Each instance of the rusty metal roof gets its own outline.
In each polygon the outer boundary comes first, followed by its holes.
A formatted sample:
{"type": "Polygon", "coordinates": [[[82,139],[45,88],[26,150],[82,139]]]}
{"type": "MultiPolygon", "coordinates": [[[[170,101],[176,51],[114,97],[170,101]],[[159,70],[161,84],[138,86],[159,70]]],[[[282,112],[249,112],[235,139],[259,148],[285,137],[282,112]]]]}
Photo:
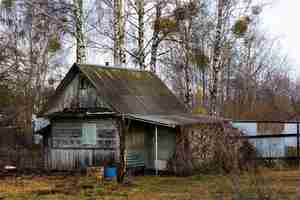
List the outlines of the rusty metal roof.
{"type": "MultiPolygon", "coordinates": [[[[108,66],[104,66],[83,64],[74,64],[56,90],[56,94],[58,94],[70,83],[77,73],[81,73],[89,79],[96,89],[100,97],[113,109],[112,111],[124,114],[166,114],[187,113],[185,106],[178,99],[156,75],[151,72],[125,68],[117,68],[108,66]]],[[[54,95],[53,99],[55,99],[54,95]]]]}
{"type": "Polygon", "coordinates": [[[171,127],[174,128],[177,126],[183,126],[199,124],[208,124],[219,123],[224,122],[229,120],[217,117],[214,117],[206,115],[200,115],[184,114],[164,115],[148,115],[130,114],[132,115],[127,115],[126,118],[130,119],[158,125],[171,127]]]}

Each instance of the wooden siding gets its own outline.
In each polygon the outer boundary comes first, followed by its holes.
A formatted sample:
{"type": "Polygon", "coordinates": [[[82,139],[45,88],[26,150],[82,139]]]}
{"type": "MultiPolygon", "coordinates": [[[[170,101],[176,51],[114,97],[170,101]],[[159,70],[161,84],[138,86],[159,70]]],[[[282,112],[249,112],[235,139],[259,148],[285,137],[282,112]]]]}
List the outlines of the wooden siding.
{"type": "Polygon", "coordinates": [[[117,158],[116,151],[114,150],[89,149],[51,149],[50,154],[47,161],[46,162],[49,169],[54,170],[64,170],[66,171],[78,169],[84,169],[88,166],[100,166],[104,160],[118,159],[117,158]]]}
{"type": "Polygon", "coordinates": [[[110,159],[118,160],[119,150],[119,136],[118,131],[117,124],[116,120],[112,119],[98,119],[96,120],[73,120],[72,122],[68,121],[57,121],[53,122],[51,133],[47,144],[48,148],[45,148],[45,155],[46,165],[48,169],[57,170],[72,170],[88,166],[95,165],[99,165],[105,160],[110,159]],[[81,144],[82,126],[86,123],[92,123],[96,124],[97,137],[97,141],[96,145],[81,144]]]}
{"type": "Polygon", "coordinates": [[[106,108],[110,108],[106,102],[99,96],[96,90],[96,89],[88,79],[82,75],[81,75],[79,79],[79,91],[78,96],[79,100],[79,107],[82,108],[90,108],[97,107],[106,108]]]}
{"type": "Polygon", "coordinates": [[[72,123],[68,122],[57,122],[53,124],[52,135],[52,148],[92,148],[111,149],[115,149],[117,144],[118,132],[116,121],[109,119],[104,120],[93,121],[76,121],[72,123]],[[96,128],[97,134],[97,139],[96,145],[92,145],[82,144],[81,138],[82,136],[82,128],[85,123],[89,123],[96,124],[97,130],[96,128]]]}
{"type": "Polygon", "coordinates": [[[158,160],[162,160],[167,161],[174,155],[176,147],[176,138],[175,129],[164,127],[162,127],[158,129],[158,160]]]}
{"type": "Polygon", "coordinates": [[[79,108],[106,108],[110,109],[110,107],[103,100],[98,94],[95,88],[90,82],[89,80],[85,78],[82,74],[77,74],[75,77],[58,96],[58,98],[53,101],[53,104],[46,114],[63,111],[64,109],[79,108]]]}
{"type": "MultiPolygon", "coordinates": [[[[61,121],[63,120],[53,122],[51,134],[45,148],[45,156],[44,158],[48,169],[57,170],[73,170],[83,168],[94,165],[101,165],[101,162],[108,159],[113,159],[118,160],[119,152],[119,137],[116,119],[110,119],[85,120],[61,121]],[[85,145],[81,144],[81,128],[84,123],[95,123],[97,128],[97,145],[85,145]]],[[[155,169],[154,160],[155,162],[154,138],[155,126],[139,122],[132,122],[129,132],[126,136],[126,148],[129,154],[133,152],[141,155],[144,159],[146,168],[151,169],[155,169]]],[[[158,126],[158,160],[162,163],[166,163],[173,155],[175,151],[175,130],[171,128],[162,127],[158,126]]]]}
{"type": "MultiPolygon", "coordinates": [[[[158,127],[158,159],[160,163],[164,163],[166,164],[170,158],[174,155],[176,146],[176,138],[175,129],[164,127],[158,127]]],[[[145,136],[145,158],[146,168],[153,169],[155,168],[155,128],[153,125],[152,127],[147,129],[148,130],[145,136]]]]}
{"type": "Polygon", "coordinates": [[[131,150],[129,151],[134,151],[143,153],[144,151],[144,147],[145,133],[146,131],[145,127],[135,123],[133,123],[133,125],[130,129],[127,135],[126,136],[126,140],[125,138],[126,144],[126,149],[131,150]]]}
{"type": "Polygon", "coordinates": [[[76,99],[78,92],[79,79],[79,75],[76,75],[75,77],[65,89],[59,96],[58,98],[54,100],[53,105],[47,112],[47,114],[61,111],[65,109],[66,108],[70,108],[72,104],[72,102],[76,99]]]}
{"type": "Polygon", "coordinates": [[[126,136],[125,141],[125,145],[127,152],[127,162],[128,166],[133,167],[144,165],[145,159],[145,144],[144,146],[145,140],[145,127],[140,123],[138,123],[132,122],[132,126],[130,127],[129,131],[126,136]]]}
{"type": "MultiPolygon", "coordinates": [[[[126,137],[126,148],[129,153],[137,153],[142,155],[144,159],[146,168],[151,169],[155,168],[154,164],[155,158],[155,142],[154,138],[155,130],[155,126],[143,123],[137,122],[132,122],[131,127],[127,136],[126,137]]],[[[173,155],[175,153],[176,139],[175,129],[164,127],[158,126],[158,160],[166,163],[173,155]]]]}

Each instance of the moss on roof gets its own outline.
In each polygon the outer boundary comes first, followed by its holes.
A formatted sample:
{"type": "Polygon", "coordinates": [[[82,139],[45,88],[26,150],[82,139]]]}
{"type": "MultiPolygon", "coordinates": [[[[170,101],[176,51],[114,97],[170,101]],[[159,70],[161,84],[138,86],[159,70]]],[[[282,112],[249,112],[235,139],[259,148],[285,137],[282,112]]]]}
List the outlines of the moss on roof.
{"type": "MultiPolygon", "coordinates": [[[[70,80],[67,76],[74,77],[74,73],[82,73],[89,79],[96,89],[99,95],[117,112],[127,114],[169,114],[186,113],[187,111],[185,107],[167,87],[154,73],[147,71],[143,71],[132,69],[93,65],[81,64],[74,64],[65,78],[66,80],[70,80]]],[[[65,81],[62,86],[58,86],[61,90],[63,88],[69,83],[65,81]]]]}

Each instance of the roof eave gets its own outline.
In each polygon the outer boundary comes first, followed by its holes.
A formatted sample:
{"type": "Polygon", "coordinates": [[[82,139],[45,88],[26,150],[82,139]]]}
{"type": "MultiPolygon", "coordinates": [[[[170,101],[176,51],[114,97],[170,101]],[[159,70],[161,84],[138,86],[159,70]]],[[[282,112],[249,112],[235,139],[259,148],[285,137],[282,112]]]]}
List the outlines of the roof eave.
{"type": "Polygon", "coordinates": [[[131,115],[130,115],[126,114],[128,115],[123,115],[125,118],[133,120],[147,123],[159,126],[163,126],[171,128],[175,128],[180,125],[177,124],[169,123],[164,123],[151,120],[148,120],[140,118],[135,117],[131,115]]]}

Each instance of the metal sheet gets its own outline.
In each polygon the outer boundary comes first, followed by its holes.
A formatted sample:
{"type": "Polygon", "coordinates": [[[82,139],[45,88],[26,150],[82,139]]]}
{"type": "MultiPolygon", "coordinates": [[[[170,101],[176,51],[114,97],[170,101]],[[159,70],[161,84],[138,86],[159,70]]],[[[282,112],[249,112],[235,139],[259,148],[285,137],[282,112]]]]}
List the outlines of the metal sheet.
{"type": "Polygon", "coordinates": [[[142,121],[158,125],[166,126],[174,128],[177,126],[192,125],[197,124],[218,123],[226,121],[230,121],[225,119],[203,115],[182,114],[170,115],[147,115],[132,114],[125,116],[128,118],[133,120],[142,121]]]}

